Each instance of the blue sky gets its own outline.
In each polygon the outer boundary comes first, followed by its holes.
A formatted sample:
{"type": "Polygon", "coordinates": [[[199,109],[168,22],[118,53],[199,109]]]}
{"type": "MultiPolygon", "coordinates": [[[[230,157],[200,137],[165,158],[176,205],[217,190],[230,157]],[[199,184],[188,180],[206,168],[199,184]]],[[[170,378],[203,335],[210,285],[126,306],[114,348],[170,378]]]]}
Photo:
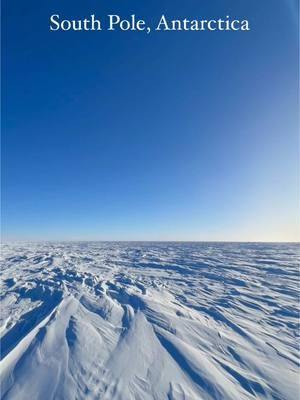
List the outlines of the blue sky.
{"type": "Polygon", "coordinates": [[[56,0],[44,2],[17,0],[3,5],[4,50],[3,56],[2,183],[2,230],[4,239],[21,240],[187,240],[288,241],[297,240],[298,216],[298,200],[297,63],[297,2],[293,0],[202,1],[92,0],[75,2],[56,0]],[[154,32],[149,35],[135,32],[49,32],[49,16],[57,13],[66,18],[84,18],[92,13],[99,17],[112,13],[128,16],[133,13],[151,23],[158,20],[161,14],[174,18],[192,17],[196,19],[230,16],[250,20],[251,32],[154,32]]]}

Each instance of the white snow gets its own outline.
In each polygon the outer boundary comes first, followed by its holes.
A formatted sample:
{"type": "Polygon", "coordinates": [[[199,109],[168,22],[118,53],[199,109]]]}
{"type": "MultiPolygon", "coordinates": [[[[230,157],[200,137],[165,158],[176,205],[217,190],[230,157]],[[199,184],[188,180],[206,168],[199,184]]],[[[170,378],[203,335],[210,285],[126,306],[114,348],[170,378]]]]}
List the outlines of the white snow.
{"type": "Polygon", "coordinates": [[[298,260],[299,244],[163,243],[105,243],[97,242],[67,243],[7,243],[2,245],[1,294],[1,398],[24,400],[66,400],[93,399],[138,400],[259,399],[292,400],[299,398],[299,316],[298,312],[299,280],[298,260]]]}

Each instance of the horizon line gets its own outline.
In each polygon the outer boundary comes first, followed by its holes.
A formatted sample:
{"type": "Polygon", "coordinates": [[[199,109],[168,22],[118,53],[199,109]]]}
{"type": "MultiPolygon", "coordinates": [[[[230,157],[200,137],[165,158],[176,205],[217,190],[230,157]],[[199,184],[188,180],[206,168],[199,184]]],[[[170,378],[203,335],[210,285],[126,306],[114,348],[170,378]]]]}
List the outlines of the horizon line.
{"type": "Polygon", "coordinates": [[[91,242],[106,243],[245,243],[243,244],[251,243],[256,244],[256,243],[285,244],[300,244],[300,241],[283,241],[245,240],[237,241],[239,240],[111,240],[89,239],[61,239],[29,239],[13,240],[9,239],[7,240],[0,240],[0,244],[17,242],[22,243],[29,243],[27,242],[36,243],[55,243],[59,242],[70,243],[87,243],[91,242]]]}

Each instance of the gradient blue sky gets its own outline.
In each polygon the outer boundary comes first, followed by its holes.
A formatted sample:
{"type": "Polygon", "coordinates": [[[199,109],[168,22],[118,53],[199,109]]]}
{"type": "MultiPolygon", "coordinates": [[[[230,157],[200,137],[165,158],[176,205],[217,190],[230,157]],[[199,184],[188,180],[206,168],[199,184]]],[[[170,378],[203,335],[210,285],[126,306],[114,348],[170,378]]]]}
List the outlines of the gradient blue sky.
{"type": "Polygon", "coordinates": [[[2,199],[3,239],[22,240],[91,240],[187,240],[288,241],[297,240],[298,216],[298,124],[297,0],[167,0],[103,0],[71,1],[67,0],[29,1],[14,0],[3,3],[3,42],[2,199]],[[185,17],[200,18],[229,16],[250,19],[251,32],[154,32],[149,35],[133,32],[49,32],[49,16],[56,13],[69,18],[83,18],[93,13],[100,17],[112,13],[128,16],[133,13],[150,22],[157,21],[161,14],[175,18],[185,17]]]}

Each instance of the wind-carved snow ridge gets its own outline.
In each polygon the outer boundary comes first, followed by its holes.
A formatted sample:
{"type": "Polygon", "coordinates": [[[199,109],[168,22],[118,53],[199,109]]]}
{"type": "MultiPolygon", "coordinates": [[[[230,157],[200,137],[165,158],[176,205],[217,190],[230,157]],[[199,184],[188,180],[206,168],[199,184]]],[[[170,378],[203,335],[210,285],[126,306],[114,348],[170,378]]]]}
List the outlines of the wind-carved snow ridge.
{"type": "Polygon", "coordinates": [[[298,290],[299,286],[298,263],[299,246],[294,244],[143,243],[90,243],[6,244],[2,245],[3,265],[1,272],[1,333],[2,355],[0,368],[2,399],[41,400],[117,399],[122,400],[262,399],[293,400],[299,398],[299,355],[297,342],[299,338],[298,290]]]}

